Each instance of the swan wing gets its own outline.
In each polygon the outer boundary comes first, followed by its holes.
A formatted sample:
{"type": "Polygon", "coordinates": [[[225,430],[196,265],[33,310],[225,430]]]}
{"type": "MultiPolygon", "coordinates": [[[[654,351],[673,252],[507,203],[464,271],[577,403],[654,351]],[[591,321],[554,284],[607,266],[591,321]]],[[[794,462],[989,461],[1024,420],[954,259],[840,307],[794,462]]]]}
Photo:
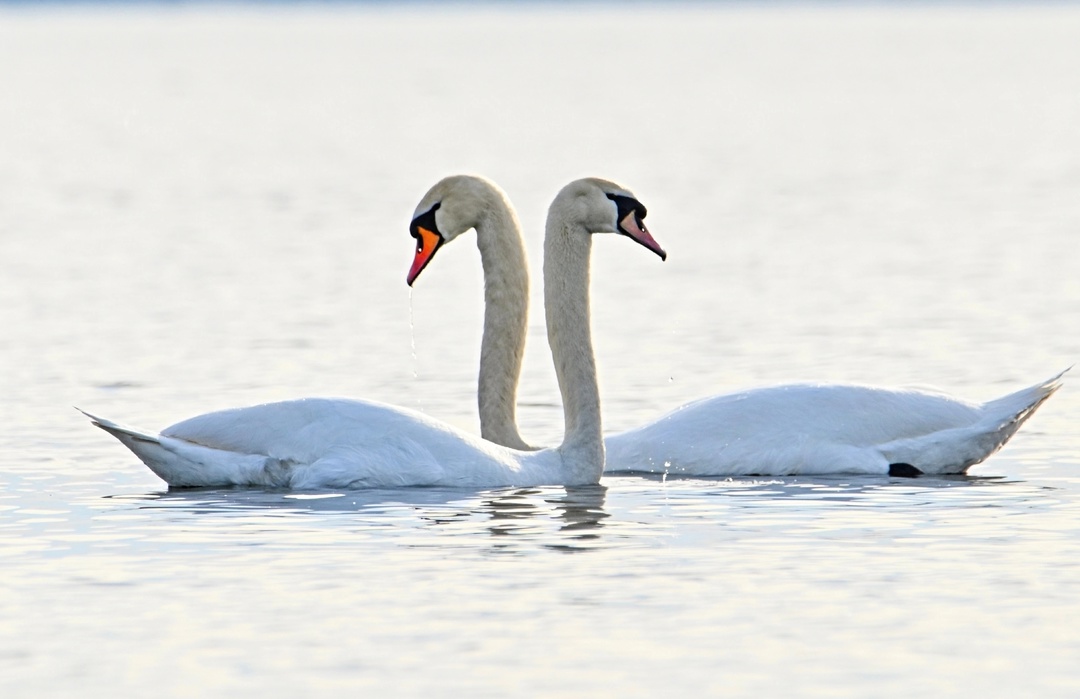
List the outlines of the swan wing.
{"type": "Polygon", "coordinates": [[[180,439],[207,447],[238,453],[267,455],[285,461],[309,464],[327,456],[328,449],[349,447],[359,449],[394,437],[413,440],[424,437],[427,442],[437,441],[441,437],[447,440],[460,439],[451,428],[418,412],[371,401],[331,398],[306,398],[217,411],[196,416],[173,425],[162,431],[163,436],[180,439]]]}
{"type": "Polygon", "coordinates": [[[926,473],[960,473],[995,452],[1060,384],[1060,376],[980,406],[932,391],[889,389],[855,385],[799,384],[771,387],[715,396],[685,405],[642,427],[607,438],[607,469],[708,475],[775,475],[843,473],[888,474],[892,464],[906,464],[926,473]]]}
{"type": "Polygon", "coordinates": [[[172,487],[214,487],[245,485],[299,489],[381,487],[428,485],[463,487],[553,484],[562,479],[562,462],[557,450],[517,452],[469,435],[414,411],[367,401],[319,398],[288,401],[212,412],[185,420],[157,434],[86,413],[94,423],[117,438],[172,487]]]}

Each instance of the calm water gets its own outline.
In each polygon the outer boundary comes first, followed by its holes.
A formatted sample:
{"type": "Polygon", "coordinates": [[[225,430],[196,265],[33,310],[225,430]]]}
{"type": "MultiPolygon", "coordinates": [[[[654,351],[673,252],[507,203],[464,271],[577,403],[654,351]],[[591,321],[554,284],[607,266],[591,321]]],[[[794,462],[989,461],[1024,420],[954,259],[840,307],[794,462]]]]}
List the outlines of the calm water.
{"type": "MultiPolygon", "coordinates": [[[[606,428],[619,431],[702,394],[804,378],[934,386],[981,400],[1048,377],[1080,358],[1080,7],[745,8],[707,7],[144,9],[0,9],[0,557],[0,682],[4,696],[287,696],[366,692],[365,696],[656,696],[663,693],[781,696],[1076,696],[1080,689],[1080,377],[1074,376],[1006,448],[963,478],[667,480],[615,476],[598,488],[473,491],[427,489],[309,494],[234,490],[171,492],[117,443],[73,411],[73,404],[150,429],[211,409],[306,395],[362,396],[411,406],[473,431],[480,327],[480,264],[472,244],[450,245],[410,294],[403,280],[413,251],[406,224],[419,197],[441,175],[473,170],[501,182],[520,208],[538,283],[541,219],[559,186],[580,175],[603,175],[631,186],[650,209],[650,227],[671,255],[665,264],[625,241],[603,238],[594,249],[594,313],[606,428]]],[[[528,439],[557,443],[562,421],[538,306],[534,307],[520,418],[528,439]]]]}

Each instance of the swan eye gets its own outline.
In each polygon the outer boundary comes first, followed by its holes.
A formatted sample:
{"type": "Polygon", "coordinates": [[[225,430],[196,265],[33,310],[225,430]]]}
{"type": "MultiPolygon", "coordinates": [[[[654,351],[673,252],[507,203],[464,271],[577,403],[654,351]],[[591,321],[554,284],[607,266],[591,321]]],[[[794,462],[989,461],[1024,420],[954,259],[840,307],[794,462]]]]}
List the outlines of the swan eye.
{"type": "Polygon", "coordinates": [[[608,193],[605,195],[616,204],[617,210],[617,220],[621,222],[625,220],[628,216],[633,216],[633,220],[641,227],[644,228],[643,219],[647,216],[647,211],[643,204],[630,196],[608,193]]]}
{"type": "Polygon", "coordinates": [[[441,202],[436,202],[428,211],[415,217],[410,224],[410,235],[417,240],[418,251],[422,248],[423,244],[421,233],[421,229],[427,229],[429,232],[433,232],[441,238],[442,236],[437,224],[436,217],[436,212],[441,206],[441,202]]]}

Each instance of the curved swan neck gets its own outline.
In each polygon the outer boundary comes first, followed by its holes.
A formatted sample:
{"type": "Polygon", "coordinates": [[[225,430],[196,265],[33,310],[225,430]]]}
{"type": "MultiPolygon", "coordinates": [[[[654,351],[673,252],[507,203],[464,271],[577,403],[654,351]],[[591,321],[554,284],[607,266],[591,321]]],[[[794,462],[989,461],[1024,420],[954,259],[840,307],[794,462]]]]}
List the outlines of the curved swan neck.
{"type": "Polygon", "coordinates": [[[485,313],[478,383],[478,403],[482,437],[488,440],[512,448],[524,450],[532,449],[521,437],[516,424],[516,392],[523,359],[527,328],[528,300],[528,273],[520,224],[505,194],[492,186],[490,200],[476,221],[477,243],[481,256],[485,281],[485,313]]]}
{"type": "Polygon", "coordinates": [[[546,231],[543,268],[545,308],[549,341],[564,407],[565,431],[563,443],[559,448],[571,483],[597,483],[602,475],[604,460],[599,394],[591,335],[589,297],[589,269],[591,250],[591,234],[583,225],[570,219],[559,197],[549,209],[546,231]]]}

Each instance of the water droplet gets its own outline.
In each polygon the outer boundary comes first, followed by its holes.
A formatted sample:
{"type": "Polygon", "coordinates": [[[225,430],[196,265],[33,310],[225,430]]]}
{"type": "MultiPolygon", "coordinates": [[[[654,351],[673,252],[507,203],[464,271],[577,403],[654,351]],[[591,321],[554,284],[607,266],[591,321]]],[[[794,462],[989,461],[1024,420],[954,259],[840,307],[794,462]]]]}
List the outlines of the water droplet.
{"type": "Polygon", "coordinates": [[[409,289],[409,317],[410,339],[412,366],[414,378],[419,379],[418,366],[418,357],[416,348],[415,331],[415,325],[413,301],[413,290],[411,286],[409,289]]]}

